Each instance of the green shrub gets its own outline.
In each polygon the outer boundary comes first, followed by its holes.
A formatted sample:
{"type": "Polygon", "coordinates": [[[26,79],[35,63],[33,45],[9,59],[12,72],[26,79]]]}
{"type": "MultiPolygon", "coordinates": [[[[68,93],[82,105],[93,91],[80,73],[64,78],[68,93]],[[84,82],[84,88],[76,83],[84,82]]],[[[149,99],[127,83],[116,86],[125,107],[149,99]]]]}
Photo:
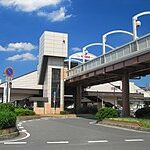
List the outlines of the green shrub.
{"type": "Polygon", "coordinates": [[[150,107],[146,107],[144,108],[138,109],[135,113],[135,117],[140,118],[150,118],[150,107]]]}
{"type": "Polygon", "coordinates": [[[35,112],[32,110],[25,108],[15,108],[15,112],[17,116],[24,116],[35,115],[35,112]]]}
{"type": "Polygon", "coordinates": [[[5,110],[6,111],[0,111],[0,129],[4,129],[14,127],[16,126],[16,114],[14,112],[5,110]]]}
{"type": "Polygon", "coordinates": [[[106,118],[113,118],[118,117],[118,113],[117,110],[116,110],[112,108],[108,108],[107,107],[99,109],[97,113],[96,114],[96,118],[100,121],[101,121],[106,118]]]}
{"type": "Polygon", "coordinates": [[[0,111],[10,111],[14,112],[15,108],[15,106],[11,103],[4,103],[0,104],[0,111]]]}
{"type": "Polygon", "coordinates": [[[60,111],[61,116],[62,115],[69,114],[69,112],[67,111],[60,111]]]}

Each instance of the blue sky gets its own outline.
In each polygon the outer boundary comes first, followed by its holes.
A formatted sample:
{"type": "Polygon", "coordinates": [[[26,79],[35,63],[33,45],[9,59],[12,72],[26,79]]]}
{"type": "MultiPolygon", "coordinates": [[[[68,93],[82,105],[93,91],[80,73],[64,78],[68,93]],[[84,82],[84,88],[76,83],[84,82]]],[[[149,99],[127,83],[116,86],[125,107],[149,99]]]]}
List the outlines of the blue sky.
{"type": "MultiPolygon", "coordinates": [[[[4,80],[3,73],[6,67],[11,66],[15,71],[15,77],[22,75],[35,70],[38,62],[38,40],[41,35],[45,30],[62,32],[67,32],[69,35],[69,54],[75,53],[78,50],[90,43],[97,42],[101,42],[102,35],[107,32],[113,30],[119,29],[126,30],[132,32],[132,17],[138,13],[145,11],[150,11],[150,1],[148,0],[91,0],[24,0],[0,0],[0,78],[4,80]]],[[[119,46],[131,40],[131,38],[129,35],[119,34],[115,34],[108,37],[107,43],[113,46],[119,46]]],[[[142,24],[138,31],[138,35],[141,36],[150,32],[149,24],[150,22],[150,15],[140,17],[142,24]]],[[[139,85],[145,85],[145,83],[150,82],[150,76],[147,76],[147,78],[143,78],[140,80],[136,80],[135,83],[139,85]]],[[[102,51],[102,47],[93,47],[89,49],[89,52],[100,55],[102,51]]]]}

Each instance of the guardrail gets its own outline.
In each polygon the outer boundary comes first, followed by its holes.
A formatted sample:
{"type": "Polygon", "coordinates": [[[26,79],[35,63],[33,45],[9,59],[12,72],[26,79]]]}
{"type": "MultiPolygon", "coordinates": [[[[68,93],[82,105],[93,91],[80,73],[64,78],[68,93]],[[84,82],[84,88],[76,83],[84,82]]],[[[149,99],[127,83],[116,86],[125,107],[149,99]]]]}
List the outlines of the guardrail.
{"type": "Polygon", "coordinates": [[[150,51],[150,34],[148,34],[144,36],[140,38],[139,38],[136,40],[126,44],[111,51],[94,59],[83,64],[77,66],[68,71],[68,79],[69,79],[76,76],[83,74],[87,72],[89,72],[98,68],[101,68],[115,63],[127,59],[134,57],[134,56],[142,54],[148,52],[146,51],[150,51]]]}

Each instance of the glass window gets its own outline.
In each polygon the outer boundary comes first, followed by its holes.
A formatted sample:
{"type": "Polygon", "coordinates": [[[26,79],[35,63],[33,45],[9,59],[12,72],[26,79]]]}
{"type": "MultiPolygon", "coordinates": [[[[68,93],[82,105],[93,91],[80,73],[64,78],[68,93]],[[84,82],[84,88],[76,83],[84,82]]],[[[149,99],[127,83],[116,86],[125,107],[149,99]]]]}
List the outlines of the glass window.
{"type": "Polygon", "coordinates": [[[37,107],[44,107],[44,102],[42,101],[37,101],[37,107]]]}
{"type": "Polygon", "coordinates": [[[60,76],[61,70],[60,69],[52,68],[52,79],[51,94],[51,107],[59,108],[60,106],[60,76]]]}

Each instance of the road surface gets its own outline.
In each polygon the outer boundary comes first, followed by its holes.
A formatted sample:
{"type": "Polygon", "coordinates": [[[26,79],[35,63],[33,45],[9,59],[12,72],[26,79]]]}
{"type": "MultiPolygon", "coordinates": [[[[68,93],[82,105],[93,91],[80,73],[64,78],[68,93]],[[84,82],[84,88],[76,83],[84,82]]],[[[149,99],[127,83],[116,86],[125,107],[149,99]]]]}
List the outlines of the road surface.
{"type": "Polygon", "coordinates": [[[18,123],[19,130],[24,132],[28,135],[22,139],[17,139],[14,141],[6,141],[0,143],[0,150],[60,150],[115,150],[150,150],[150,133],[139,132],[127,130],[118,129],[99,125],[95,125],[91,122],[92,120],[80,118],[69,119],[57,119],[43,118],[39,119],[30,121],[25,121],[18,123]]]}

